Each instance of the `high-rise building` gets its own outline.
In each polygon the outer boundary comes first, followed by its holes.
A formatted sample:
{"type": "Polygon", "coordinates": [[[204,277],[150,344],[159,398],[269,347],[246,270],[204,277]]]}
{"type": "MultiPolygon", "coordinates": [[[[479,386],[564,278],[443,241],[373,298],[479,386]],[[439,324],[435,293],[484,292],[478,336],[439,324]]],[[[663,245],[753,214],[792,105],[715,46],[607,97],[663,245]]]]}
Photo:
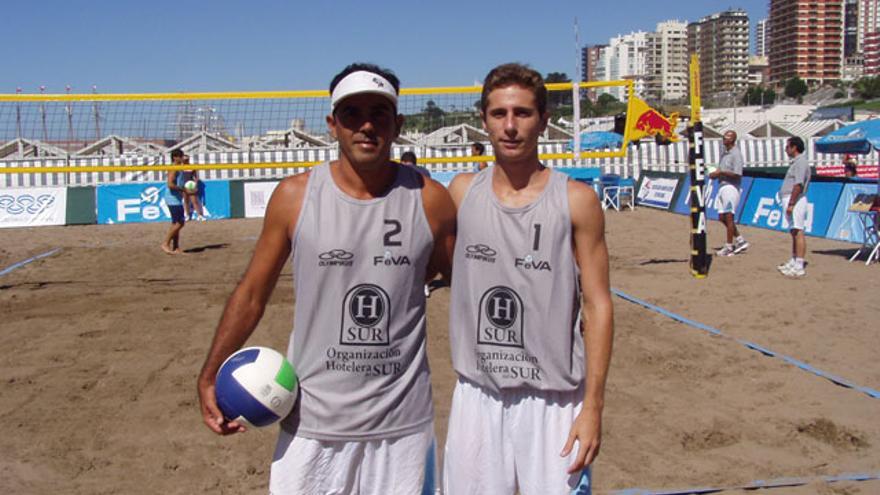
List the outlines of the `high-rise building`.
{"type": "Polygon", "coordinates": [[[769,59],[771,84],[781,84],[792,77],[798,77],[810,84],[822,83],[840,79],[843,65],[844,15],[844,3],[840,0],[770,0],[770,42],[769,59]]]}
{"type": "Polygon", "coordinates": [[[864,53],[866,37],[871,33],[876,31],[880,31],[880,0],[847,0],[847,12],[850,7],[850,2],[854,1],[857,4],[856,9],[856,50],[864,53]]]}
{"type": "Polygon", "coordinates": [[[858,30],[859,32],[858,13],[858,0],[845,0],[844,15],[844,57],[848,58],[860,52],[858,30]]]}
{"type": "MultiPolygon", "coordinates": [[[[634,84],[634,92],[639,95],[643,94],[647,69],[647,45],[648,33],[641,31],[611,38],[607,47],[602,48],[599,52],[595,72],[596,80],[607,81],[626,79],[632,80],[634,84]]],[[[610,94],[621,101],[625,101],[627,96],[625,87],[620,86],[598,89],[597,94],[610,94]]]]}
{"type": "Polygon", "coordinates": [[[749,30],[749,21],[747,13],[741,9],[734,9],[710,15],[688,25],[688,51],[697,54],[700,65],[700,78],[702,94],[710,96],[726,93],[732,94],[746,89],[748,82],[749,30]]]}
{"type": "Polygon", "coordinates": [[[756,22],[755,41],[755,50],[754,55],[760,57],[767,57],[768,41],[768,28],[767,19],[763,19],[756,22]]]}
{"type": "MultiPolygon", "coordinates": [[[[597,72],[599,69],[600,60],[603,58],[604,50],[608,45],[593,45],[582,48],[582,81],[587,82],[591,81],[604,80],[599,78],[597,72]]],[[[597,94],[595,90],[591,89],[586,92],[589,99],[595,103],[597,94]]]]}
{"type": "Polygon", "coordinates": [[[647,42],[645,90],[644,95],[648,99],[659,102],[683,99],[688,96],[688,63],[687,40],[687,23],[675,20],[658,23],[656,32],[648,33],[647,42]]]}

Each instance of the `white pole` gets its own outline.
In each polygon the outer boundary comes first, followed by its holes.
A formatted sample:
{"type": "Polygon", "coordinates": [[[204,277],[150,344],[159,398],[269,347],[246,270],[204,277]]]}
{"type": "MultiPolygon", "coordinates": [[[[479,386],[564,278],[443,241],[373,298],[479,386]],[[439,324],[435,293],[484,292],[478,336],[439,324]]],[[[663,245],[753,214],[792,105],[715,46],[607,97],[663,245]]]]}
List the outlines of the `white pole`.
{"type": "Polygon", "coordinates": [[[579,31],[577,17],[574,17],[574,28],[576,55],[575,60],[575,74],[573,80],[572,92],[573,102],[573,128],[574,136],[573,143],[574,163],[576,167],[581,167],[580,120],[580,94],[581,72],[581,50],[579,38],[579,31]]]}

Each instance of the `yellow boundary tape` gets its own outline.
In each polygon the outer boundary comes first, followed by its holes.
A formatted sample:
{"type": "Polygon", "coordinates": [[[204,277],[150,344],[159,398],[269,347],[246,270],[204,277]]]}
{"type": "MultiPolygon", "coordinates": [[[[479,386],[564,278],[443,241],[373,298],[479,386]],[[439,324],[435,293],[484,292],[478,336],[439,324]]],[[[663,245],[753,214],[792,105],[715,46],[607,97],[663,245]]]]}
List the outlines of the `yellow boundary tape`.
{"type": "MultiPolygon", "coordinates": [[[[233,163],[175,165],[124,165],[102,166],[85,166],[17,167],[0,168],[0,174],[35,174],[58,173],[88,173],[121,172],[163,171],[214,170],[249,169],[293,168],[308,168],[322,163],[322,161],[309,161],[307,162],[287,162],[233,163]]],[[[426,164],[490,162],[494,161],[494,156],[465,156],[463,157],[445,157],[423,158],[419,159],[419,164],[426,164]]],[[[574,153],[539,154],[539,160],[559,160],[574,159],[574,153]]],[[[602,153],[607,156],[619,156],[616,152],[602,153]]]]}

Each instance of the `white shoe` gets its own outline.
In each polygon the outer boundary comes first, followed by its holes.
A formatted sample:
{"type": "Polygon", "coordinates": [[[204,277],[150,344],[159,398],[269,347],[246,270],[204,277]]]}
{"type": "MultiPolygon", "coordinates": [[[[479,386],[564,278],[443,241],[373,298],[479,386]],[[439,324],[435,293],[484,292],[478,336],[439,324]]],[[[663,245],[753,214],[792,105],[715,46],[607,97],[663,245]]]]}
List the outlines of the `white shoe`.
{"type": "Polygon", "coordinates": [[[776,267],[778,271],[783,272],[787,270],[791,267],[794,266],[794,261],[793,259],[789,259],[789,260],[782,264],[778,265],[776,267]]]}
{"type": "Polygon", "coordinates": [[[725,244],[725,245],[722,249],[718,250],[715,254],[718,256],[733,256],[735,255],[735,251],[732,245],[725,244]]]}
{"type": "Polygon", "coordinates": [[[750,245],[747,241],[743,239],[741,242],[736,242],[734,246],[734,254],[738,254],[748,249],[750,245]]]}
{"type": "Polygon", "coordinates": [[[806,275],[804,268],[799,268],[793,264],[784,270],[782,270],[782,274],[788,277],[793,278],[800,278],[806,275]]]}

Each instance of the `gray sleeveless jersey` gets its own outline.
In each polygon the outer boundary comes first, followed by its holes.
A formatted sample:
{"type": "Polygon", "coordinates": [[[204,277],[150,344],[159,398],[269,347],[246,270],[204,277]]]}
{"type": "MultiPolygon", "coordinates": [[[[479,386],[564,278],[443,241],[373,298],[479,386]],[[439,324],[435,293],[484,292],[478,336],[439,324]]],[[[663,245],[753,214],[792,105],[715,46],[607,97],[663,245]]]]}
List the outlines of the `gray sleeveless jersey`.
{"type": "Polygon", "coordinates": [[[576,321],[580,309],[577,267],[573,252],[566,174],[554,171],[541,195],[533,204],[517,208],[506,207],[499,202],[491,188],[492,167],[476,175],[458,210],[458,233],[454,255],[449,329],[455,370],[461,376],[493,391],[510,388],[526,388],[563,391],[577,389],[584,377],[583,339],[576,321]]]}
{"type": "Polygon", "coordinates": [[[281,426],[302,437],[325,440],[368,440],[406,435],[417,431],[433,419],[430,379],[426,351],[424,278],[434,240],[423,208],[419,173],[410,168],[398,166],[397,179],[386,196],[368,200],[356,200],[340,190],[331,177],[329,165],[323,163],[312,170],[292,243],[296,309],[288,356],[299,376],[301,393],[296,409],[281,426]]]}

